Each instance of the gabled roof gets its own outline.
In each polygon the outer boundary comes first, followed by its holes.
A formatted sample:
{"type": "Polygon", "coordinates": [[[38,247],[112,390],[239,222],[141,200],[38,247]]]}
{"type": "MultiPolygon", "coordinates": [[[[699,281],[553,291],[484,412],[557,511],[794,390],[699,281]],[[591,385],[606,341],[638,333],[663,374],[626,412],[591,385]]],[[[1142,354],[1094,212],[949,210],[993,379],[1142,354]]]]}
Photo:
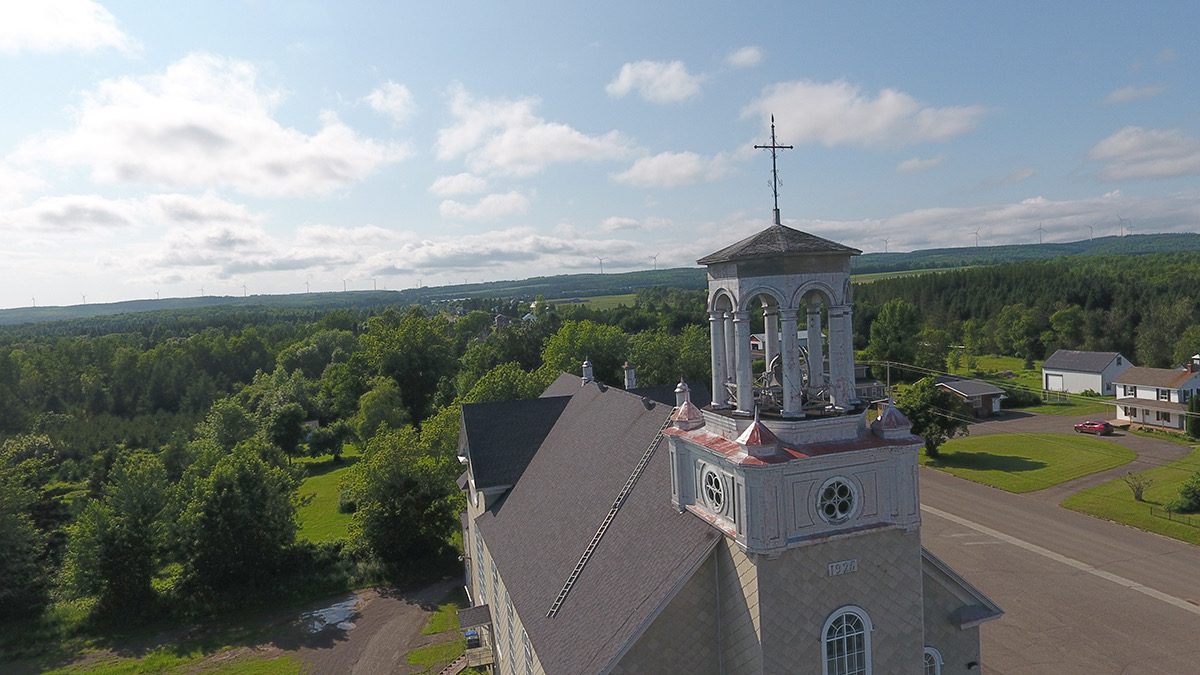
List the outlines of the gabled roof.
{"type": "Polygon", "coordinates": [[[1198,374],[1185,370],[1139,367],[1134,366],[1127,369],[1113,380],[1115,384],[1124,384],[1142,386],[1150,386],[1177,390],[1198,374]]]}
{"type": "Polygon", "coordinates": [[[657,404],[648,407],[638,395],[613,387],[600,388],[593,383],[577,389],[512,491],[475,520],[546,673],[578,674],[604,672],[627,644],[634,640],[720,540],[720,532],[689,512],[678,513],[671,505],[669,455],[666,441],[661,441],[553,618],[546,615],[628,479],[673,409],[671,405],[657,404]]]}
{"type": "Polygon", "coordinates": [[[1125,363],[1129,362],[1117,352],[1104,352],[1082,351],[1059,349],[1043,362],[1042,369],[1049,369],[1099,373],[1104,371],[1116,358],[1121,357],[1125,363]]]}
{"type": "Polygon", "coordinates": [[[945,387],[964,397],[996,395],[1001,395],[1005,393],[1003,389],[984,381],[950,376],[940,376],[935,379],[935,384],[945,387]]]}
{"type": "Polygon", "coordinates": [[[967,629],[1000,617],[1004,614],[1003,610],[927,549],[922,546],[922,568],[923,576],[936,582],[964,604],[954,610],[949,619],[961,629],[967,629]]]}
{"type": "Polygon", "coordinates": [[[706,265],[750,258],[794,254],[823,254],[834,253],[846,255],[860,255],[861,251],[814,235],[780,225],[773,225],[756,234],[698,260],[698,264],[706,265]]]}
{"type": "Polygon", "coordinates": [[[516,482],[570,400],[567,396],[473,404],[463,404],[462,409],[462,432],[460,436],[460,454],[469,454],[476,490],[511,485],[516,482]],[[472,452],[473,445],[486,447],[486,452],[472,452]]]}

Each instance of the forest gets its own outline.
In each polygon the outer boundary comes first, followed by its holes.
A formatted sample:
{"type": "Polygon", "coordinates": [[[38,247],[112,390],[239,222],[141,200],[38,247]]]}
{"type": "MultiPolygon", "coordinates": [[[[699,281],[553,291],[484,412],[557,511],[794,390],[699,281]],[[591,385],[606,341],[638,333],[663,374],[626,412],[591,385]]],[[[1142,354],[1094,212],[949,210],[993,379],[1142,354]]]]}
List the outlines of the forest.
{"type": "MultiPolygon", "coordinates": [[[[709,380],[709,342],[704,290],[657,287],[639,289],[633,304],[599,311],[580,305],[496,298],[457,299],[426,304],[337,308],[228,306],[126,314],[4,327],[0,337],[0,649],[19,651],[64,630],[85,632],[136,620],[181,621],[216,615],[249,598],[301,598],[369,584],[419,579],[457,570],[459,412],[463,404],[535,396],[561,372],[577,372],[584,357],[594,362],[598,379],[619,384],[626,359],[636,366],[640,385],[709,380]],[[300,457],[338,457],[352,450],[358,458],[342,488],[342,506],[353,515],[349,540],[317,545],[296,537],[300,457]]],[[[1195,293],[1200,257],[1192,252],[1136,256],[1079,256],[881,279],[855,284],[854,330],[859,357],[944,372],[948,363],[991,353],[1039,360],[1058,348],[1122,351],[1139,365],[1169,366],[1200,350],[1200,307],[1195,293]]]]}

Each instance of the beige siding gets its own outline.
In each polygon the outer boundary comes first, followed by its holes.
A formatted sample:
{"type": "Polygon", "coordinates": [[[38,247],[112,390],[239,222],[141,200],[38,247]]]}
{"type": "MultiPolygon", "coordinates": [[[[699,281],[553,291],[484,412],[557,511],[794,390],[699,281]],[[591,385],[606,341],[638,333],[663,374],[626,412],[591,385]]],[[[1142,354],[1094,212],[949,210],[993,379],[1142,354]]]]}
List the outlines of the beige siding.
{"type": "Polygon", "coordinates": [[[722,544],[714,551],[717,567],[720,595],[722,664],[724,673],[731,675],[737,673],[755,674],[763,672],[761,640],[758,569],[752,557],[742,552],[732,540],[725,538],[722,544]]]}
{"type": "Polygon", "coordinates": [[[790,550],[774,560],[760,559],[759,590],[762,601],[764,660],[765,672],[821,672],[823,654],[822,627],[827,618],[840,608],[853,604],[865,611],[874,627],[871,637],[871,655],[874,673],[912,673],[923,658],[923,617],[921,558],[919,534],[890,530],[875,533],[837,538],[827,542],[790,550]],[[857,559],[858,571],[829,577],[828,563],[857,559]]]}
{"type": "Polygon", "coordinates": [[[925,645],[937,649],[944,661],[942,673],[965,672],[967,663],[980,661],[980,640],[978,627],[962,630],[951,620],[952,614],[964,603],[926,574],[924,578],[925,634],[925,645]]]}
{"type": "Polygon", "coordinates": [[[719,675],[717,581],[717,560],[715,551],[680,590],[611,672],[615,675],[690,673],[700,675],[719,675]]]}

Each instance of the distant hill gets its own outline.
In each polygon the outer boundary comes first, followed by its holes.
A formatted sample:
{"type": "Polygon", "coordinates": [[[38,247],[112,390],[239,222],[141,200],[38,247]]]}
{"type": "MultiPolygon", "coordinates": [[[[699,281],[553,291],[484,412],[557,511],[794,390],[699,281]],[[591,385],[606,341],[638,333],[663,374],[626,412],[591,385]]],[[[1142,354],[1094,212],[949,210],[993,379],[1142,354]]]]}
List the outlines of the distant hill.
{"type": "MultiPolygon", "coordinates": [[[[386,291],[360,291],[248,296],[210,296],[67,306],[19,308],[0,310],[0,326],[80,319],[133,313],[190,311],[210,307],[309,310],[321,311],[341,308],[420,304],[471,297],[518,298],[531,300],[539,294],[551,299],[626,294],[652,286],[667,286],[685,289],[706,288],[706,274],[701,267],[619,273],[562,275],[516,280],[386,291]]],[[[919,250],[905,253],[867,253],[852,259],[851,269],[855,275],[988,265],[1080,255],[1135,255],[1167,252],[1200,251],[1200,233],[1180,233],[1105,237],[1069,243],[966,247],[919,250]]]]}

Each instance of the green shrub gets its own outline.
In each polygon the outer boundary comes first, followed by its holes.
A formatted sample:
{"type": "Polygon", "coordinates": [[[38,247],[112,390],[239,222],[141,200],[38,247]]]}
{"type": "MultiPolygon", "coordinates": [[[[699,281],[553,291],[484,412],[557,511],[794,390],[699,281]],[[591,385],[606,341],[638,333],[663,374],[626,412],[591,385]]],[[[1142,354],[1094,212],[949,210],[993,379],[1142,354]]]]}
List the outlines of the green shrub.
{"type": "Polygon", "coordinates": [[[352,493],[348,490],[343,490],[339,493],[338,506],[338,513],[351,514],[357,512],[357,502],[352,493]]]}
{"type": "Polygon", "coordinates": [[[1200,471],[1197,471],[1180,485],[1178,497],[1167,502],[1165,508],[1170,511],[1180,513],[1191,513],[1200,511],[1200,471]]]}

